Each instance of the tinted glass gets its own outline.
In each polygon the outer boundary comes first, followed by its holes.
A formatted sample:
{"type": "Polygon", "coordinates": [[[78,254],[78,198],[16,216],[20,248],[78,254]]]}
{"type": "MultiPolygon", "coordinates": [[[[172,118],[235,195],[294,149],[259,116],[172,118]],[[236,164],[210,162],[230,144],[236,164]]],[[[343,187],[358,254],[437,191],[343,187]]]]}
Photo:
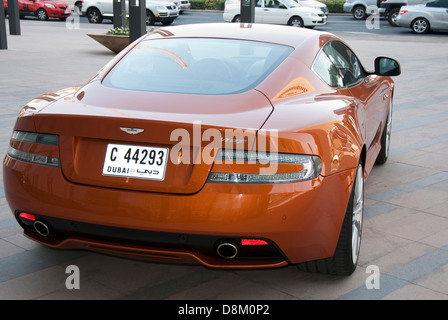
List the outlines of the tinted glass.
{"type": "Polygon", "coordinates": [[[425,6],[431,7],[435,7],[448,8],[448,0],[438,0],[431,2],[427,3],[427,5],[425,6]]]}
{"type": "Polygon", "coordinates": [[[326,82],[329,86],[334,87],[343,87],[343,82],[342,78],[340,74],[335,66],[324,51],[321,51],[315,61],[313,66],[313,70],[319,75],[322,80],[326,82]]]}
{"type": "Polygon", "coordinates": [[[253,88],[266,78],[294,49],[290,47],[281,45],[260,42],[225,39],[195,38],[170,38],[144,41],[124,57],[109,73],[102,82],[105,86],[123,89],[144,91],[212,95],[237,93],[246,91],[253,88]]]}
{"type": "Polygon", "coordinates": [[[361,64],[355,54],[346,46],[342,43],[338,41],[332,41],[325,46],[324,51],[328,56],[339,72],[342,77],[344,86],[350,86],[358,82],[364,75],[361,64]]]}

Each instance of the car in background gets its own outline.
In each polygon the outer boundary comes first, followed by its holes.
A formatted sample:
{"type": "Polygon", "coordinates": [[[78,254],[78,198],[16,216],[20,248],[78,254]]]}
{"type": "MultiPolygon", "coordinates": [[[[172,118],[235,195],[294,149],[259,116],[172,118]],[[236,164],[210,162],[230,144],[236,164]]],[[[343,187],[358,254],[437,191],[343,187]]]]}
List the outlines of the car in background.
{"type": "Polygon", "coordinates": [[[65,0],[65,1],[69,6],[74,13],[81,15],[82,9],[82,5],[84,1],[85,0],[65,0]]]}
{"type": "MultiPolygon", "coordinates": [[[[43,21],[47,20],[50,18],[57,18],[61,20],[66,20],[71,14],[71,9],[67,3],[59,0],[18,0],[18,4],[19,12],[20,17],[29,16],[34,16],[43,21]]],[[[7,0],[4,0],[5,15],[7,13],[8,7],[7,0]]]]}
{"type": "Polygon", "coordinates": [[[191,9],[191,2],[190,4],[189,0],[174,0],[176,1],[172,1],[175,3],[179,10],[179,13],[183,13],[183,12],[191,9]]]}
{"type": "Polygon", "coordinates": [[[431,31],[441,31],[448,32],[448,0],[435,0],[424,5],[404,6],[402,7],[396,20],[397,25],[403,27],[411,28],[414,33],[421,34],[427,33],[431,31]]]}
{"type": "MultiPolygon", "coordinates": [[[[172,2],[159,0],[146,0],[146,17],[147,15],[146,24],[149,25],[153,25],[158,21],[164,25],[170,25],[179,15],[178,7],[172,2]]],[[[113,0],[86,0],[82,7],[82,15],[85,15],[90,23],[102,23],[103,19],[108,19],[113,20],[113,0]]],[[[129,6],[128,1],[126,1],[126,9],[128,15],[129,6]]]]}
{"type": "Polygon", "coordinates": [[[356,20],[362,20],[366,19],[369,14],[368,9],[370,7],[374,6],[379,7],[379,2],[382,0],[346,0],[346,1],[343,6],[343,8],[344,12],[351,13],[356,20]]]}
{"type": "Polygon", "coordinates": [[[293,0],[300,4],[304,6],[321,10],[327,17],[329,13],[329,10],[326,4],[319,1],[313,0],[293,0]]]}
{"type": "MultiPolygon", "coordinates": [[[[276,24],[289,25],[289,26],[313,28],[319,25],[325,25],[327,21],[327,16],[320,10],[302,5],[293,0],[257,0],[255,4],[255,15],[254,19],[255,23],[276,24]]],[[[232,1],[226,1],[223,16],[224,21],[229,22],[237,22],[241,21],[240,10],[240,1],[230,0],[232,1]]]]}
{"type": "Polygon", "coordinates": [[[386,18],[391,26],[398,26],[396,22],[399,13],[402,6],[411,5],[423,5],[433,0],[382,0],[380,6],[379,10],[380,16],[386,18]]]}

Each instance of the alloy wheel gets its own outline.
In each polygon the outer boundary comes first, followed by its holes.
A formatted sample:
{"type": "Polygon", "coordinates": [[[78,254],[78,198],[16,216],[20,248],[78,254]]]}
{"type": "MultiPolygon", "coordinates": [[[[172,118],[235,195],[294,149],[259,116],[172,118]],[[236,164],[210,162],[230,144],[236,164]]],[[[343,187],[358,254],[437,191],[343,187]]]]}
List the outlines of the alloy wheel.
{"type": "Polygon", "coordinates": [[[429,26],[428,22],[424,19],[418,19],[413,22],[412,27],[414,32],[419,34],[426,33],[428,30],[429,26]]]}
{"type": "Polygon", "coordinates": [[[353,205],[352,220],[352,260],[354,265],[357,263],[359,255],[361,240],[362,227],[364,206],[364,185],[363,168],[360,164],[357,171],[354,187],[353,205]]]}

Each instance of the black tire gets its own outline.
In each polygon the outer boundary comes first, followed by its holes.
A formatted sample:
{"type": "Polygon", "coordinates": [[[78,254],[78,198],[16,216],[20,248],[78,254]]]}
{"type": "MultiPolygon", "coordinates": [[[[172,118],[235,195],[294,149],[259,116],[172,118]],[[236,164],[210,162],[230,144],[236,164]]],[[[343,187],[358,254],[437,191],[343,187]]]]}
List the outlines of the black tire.
{"type": "Polygon", "coordinates": [[[334,255],[329,258],[301,263],[297,265],[300,270],[308,272],[346,276],[352,274],[356,268],[358,262],[362,231],[362,226],[364,206],[364,169],[361,161],[357,168],[355,179],[341,229],[336,249],[334,255]],[[357,240],[353,246],[353,237],[357,240]]]}
{"type": "Polygon", "coordinates": [[[388,16],[388,21],[391,26],[398,27],[398,23],[397,25],[396,20],[399,14],[400,10],[400,8],[396,8],[391,10],[388,16]]]}
{"type": "Polygon", "coordinates": [[[381,139],[381,149],[376,160],[375,164],[380,165],[386,163],[388,159],[389,154],[390,142],[392,119],[393,105],[391,99],[391,102],[386,122],[383,129],[383,133],[381,139]]]}
{"type": "Polygon", "coordinates": [[[47,12],[43,8],[39,8],[36,12],[36,16],[39,20],[43,21],[47,21],[48,20],[48,16],[47,12]]]}
{"type": "Polygon", "coordinates": [[[241,22],[241,16],[240,15],[236,15],[233,19],[232,22],[238,23],[241,22]]]}
{"type": "Polygon", "coordinates": [[[366,9],[364,6],[356,6],[352,11],[352,12],[354,19],[359,20],[365,20],[367,16],[366,9]]]}
{"type": "Polygon", "coordinates": [[[294,16],[289,19],[288,24],[290,26],[303,28],[304,27],[304,23],[302,18],[298,16],[294,16]]]}
{"type": "Polygon", "coordinates": [[[414,33],[421,34],[425,34],[429,32],[430,30],[430,24],[428,20],[424,18],[416,18],[411,24],[411,29],[412,29],[414,33]]]}
{"type": "Polygon", "coordinates": [[[102,23],[103,19],[103,17],[100,11],[96,8],[92,8],[87,11],[87,16],[89,23],[98,24],[102,23]]]}
{"type": "Polygon", "coordinates": [[[151,11],[147,10],[146,13],[146,25],[151,26],[152,26],[156,23],[154,15],[151,11]]]}

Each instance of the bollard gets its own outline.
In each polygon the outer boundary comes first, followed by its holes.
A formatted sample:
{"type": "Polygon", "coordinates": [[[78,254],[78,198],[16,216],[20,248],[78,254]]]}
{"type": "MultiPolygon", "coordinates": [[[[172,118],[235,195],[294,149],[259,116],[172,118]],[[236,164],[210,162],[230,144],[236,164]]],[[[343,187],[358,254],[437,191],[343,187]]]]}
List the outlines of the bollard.
{"type": "Polygon", "coordinates": [[[20,24],[20,20],[19,9],[18,0],[7,0],[8,10],[7,8],[9,20],[9,27],[10,35],[21,35],[20,24]]]}
{"type": "Polygon", "coordinates": [[[255,0],[241,0],[240,15],[241,13],[241,22],[244,23],[254,23],[255,11],[255,0]]]}
{"type": "Polygon", "coordinates": [[[126,25],[126,4],[125,0],[113,0],[113,20],[114,28],[118,28],[127,26],[126,25]]]}
{"type": "Polygon", "coordinates": [[[0,0],[0,49],[8,49],[7,44],[6,24],[5,17],[5,12],[4,7],[3,0],[0,0]]]}
{"type": "Polygon", "coordinates": [[[129,3],[129,19],[130,39],[130,43],[136,40],[142,36],[146,33],[146,0],[130,0],[129,3]]]}

